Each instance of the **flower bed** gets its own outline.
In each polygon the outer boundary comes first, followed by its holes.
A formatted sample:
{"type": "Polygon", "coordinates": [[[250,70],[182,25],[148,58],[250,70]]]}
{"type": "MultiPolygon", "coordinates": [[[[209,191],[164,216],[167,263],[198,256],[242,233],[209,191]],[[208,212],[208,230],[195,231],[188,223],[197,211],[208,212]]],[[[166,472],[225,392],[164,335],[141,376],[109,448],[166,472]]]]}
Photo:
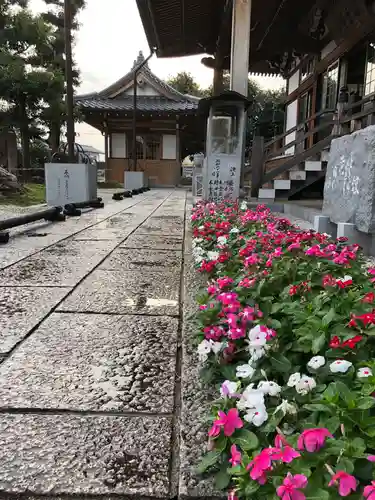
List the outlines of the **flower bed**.
{"type": "Polygon", "coordinates": [[[217,488],[229,491],[228,498],[234,500],[238,498],[298,500],[309,499],[363,498],[375,500],[375,476],[371,462],[375,461],[375,362],[373,358],[375,329],[374,282],[375,270],[365,270],[363,257],[357,245],[349,245],[343,240],[332,241],[328,235],[299,230],[288,221],[274,216],[263,205],[252,211],[234,204],[215,205],[200,203],[194,209],[192,215],[194,256],[197,268],[208,276],[207,288],[199,297],[197,348],[203,366],[201,375],[205,382],[217,385],[218,397],[213,403],[209,426],[208,451],[197,468],[201,474],[214,473],[217,488]]]}

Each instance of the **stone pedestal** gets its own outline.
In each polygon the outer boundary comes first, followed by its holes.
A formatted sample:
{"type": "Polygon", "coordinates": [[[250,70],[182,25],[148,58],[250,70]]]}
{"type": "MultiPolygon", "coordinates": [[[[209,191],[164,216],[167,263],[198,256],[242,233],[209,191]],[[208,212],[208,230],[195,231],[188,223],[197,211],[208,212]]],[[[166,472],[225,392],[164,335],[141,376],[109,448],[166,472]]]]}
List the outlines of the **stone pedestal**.
{"type": "Polygon", "coordinates": [[[129,171],[125,171],[124,174],[124,188],[125,190],[129,190],[131,191],[135,189],[139,189],[144,187],[144,172],[135,171],[137,172],[129,171]]]}
{"type": "Polygon", "coordinates": [[[74,203],[97,199],[97,170],[95,165],[85,164],[45,163],[45,170],[46,194],[46,201],[49,206],[63,206],[70,203],[74,203]]]}

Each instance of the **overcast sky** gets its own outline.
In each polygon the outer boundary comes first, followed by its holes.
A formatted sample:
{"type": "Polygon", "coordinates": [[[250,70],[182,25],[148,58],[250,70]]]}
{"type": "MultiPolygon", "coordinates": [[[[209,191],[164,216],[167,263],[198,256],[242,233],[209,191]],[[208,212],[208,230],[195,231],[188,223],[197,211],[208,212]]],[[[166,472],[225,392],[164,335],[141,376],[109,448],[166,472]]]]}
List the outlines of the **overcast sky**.
{"type": "MultiPolygon", "coordinates": [[[[77,36],[77,41],[74,50],[76,60],[81,71],[82,84],[79,93],[83,93],[101,90],[121,77],[129,71],[139,51],[142,50],[146,57],[149,53],[149,49],[137,8],[135,0],[86,0],[87,6],[80,16],[81,27],[77,36]]],[[[158,59],[154,56],[150,63],[150,68],[156,75],[163,79],[182,71],[190,72],[202,87],[208,87],[212,82],[212,71],[204,67],[200,62],[203,56],[171,59],[158,59]]],[[[77,142],[91,145],[104,151],[104,142],[100,133],[86,124],[76,124],[76,131],[78,135],[77,142]]],[[[278,88],[283,84],[279,79],[269,78],[259,78],[258,81],[263,87],[278,88]]],[[[43,0],[31,0],[30,4],[33,11],[38,12],[46,9],[43,0]]]]}

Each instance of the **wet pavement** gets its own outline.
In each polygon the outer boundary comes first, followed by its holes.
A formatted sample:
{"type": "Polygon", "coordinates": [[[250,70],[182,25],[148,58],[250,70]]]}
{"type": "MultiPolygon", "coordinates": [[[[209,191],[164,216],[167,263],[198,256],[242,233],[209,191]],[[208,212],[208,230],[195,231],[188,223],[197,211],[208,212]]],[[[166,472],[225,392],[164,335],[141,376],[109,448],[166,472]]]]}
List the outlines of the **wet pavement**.
{"type": "MultiPolygon", "coordinates": [[[[179,498],[180,437],[185,429],[180,427],[181,391],[181,364],[185,220],[187,192],[183,190],[152,190],[151,192],[117,202],[110,200],[110,193],[104,194],[105,208],[91,211],[59,223],[36,223],[12,231],[10,243],[0,248],[0,497],[37,499],[117,498],[142,500],[179,498]]],[[[9,215],[0,211],[0,219],[9,215]]]]}

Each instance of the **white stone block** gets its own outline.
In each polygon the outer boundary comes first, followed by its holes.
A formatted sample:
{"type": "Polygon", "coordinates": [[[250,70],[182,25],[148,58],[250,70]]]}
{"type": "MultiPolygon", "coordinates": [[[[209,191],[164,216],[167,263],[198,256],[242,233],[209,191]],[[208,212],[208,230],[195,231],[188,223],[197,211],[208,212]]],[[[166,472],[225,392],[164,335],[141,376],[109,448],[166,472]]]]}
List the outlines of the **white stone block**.
{"type": "Polygon", "coordinates": [[[289,190],[291,187],[291,181],[289,180],[274,180],[274,189],[285,190],[289,190]]]}
{"type": "Polygon", "coordinates": [[[275,189],[265,188],[260,188],[259,191],[258,198],[261,199],[274,199],[275,197],[275,189]]]}
{"type": "Polygon", "coordinates": [[[311,160],[305,162],[305,171],[321,171],[322,169],[322,162],[320,161],[311,160]]]}
{"type": "Polygon", "coordinates": [[[144,187],[144,172],[125,171],[124,174],[124,189],[132,191],[132,190],[137,189],[144,187]]]}
{"type": "Polygon", "coordinates": [[[74,203],[97,199],[97,169],[95,165],[89,164],[45,163],[45,170],[46,194],[46,201],[49,206],[63,206],[70,203],[74,203]]]}

